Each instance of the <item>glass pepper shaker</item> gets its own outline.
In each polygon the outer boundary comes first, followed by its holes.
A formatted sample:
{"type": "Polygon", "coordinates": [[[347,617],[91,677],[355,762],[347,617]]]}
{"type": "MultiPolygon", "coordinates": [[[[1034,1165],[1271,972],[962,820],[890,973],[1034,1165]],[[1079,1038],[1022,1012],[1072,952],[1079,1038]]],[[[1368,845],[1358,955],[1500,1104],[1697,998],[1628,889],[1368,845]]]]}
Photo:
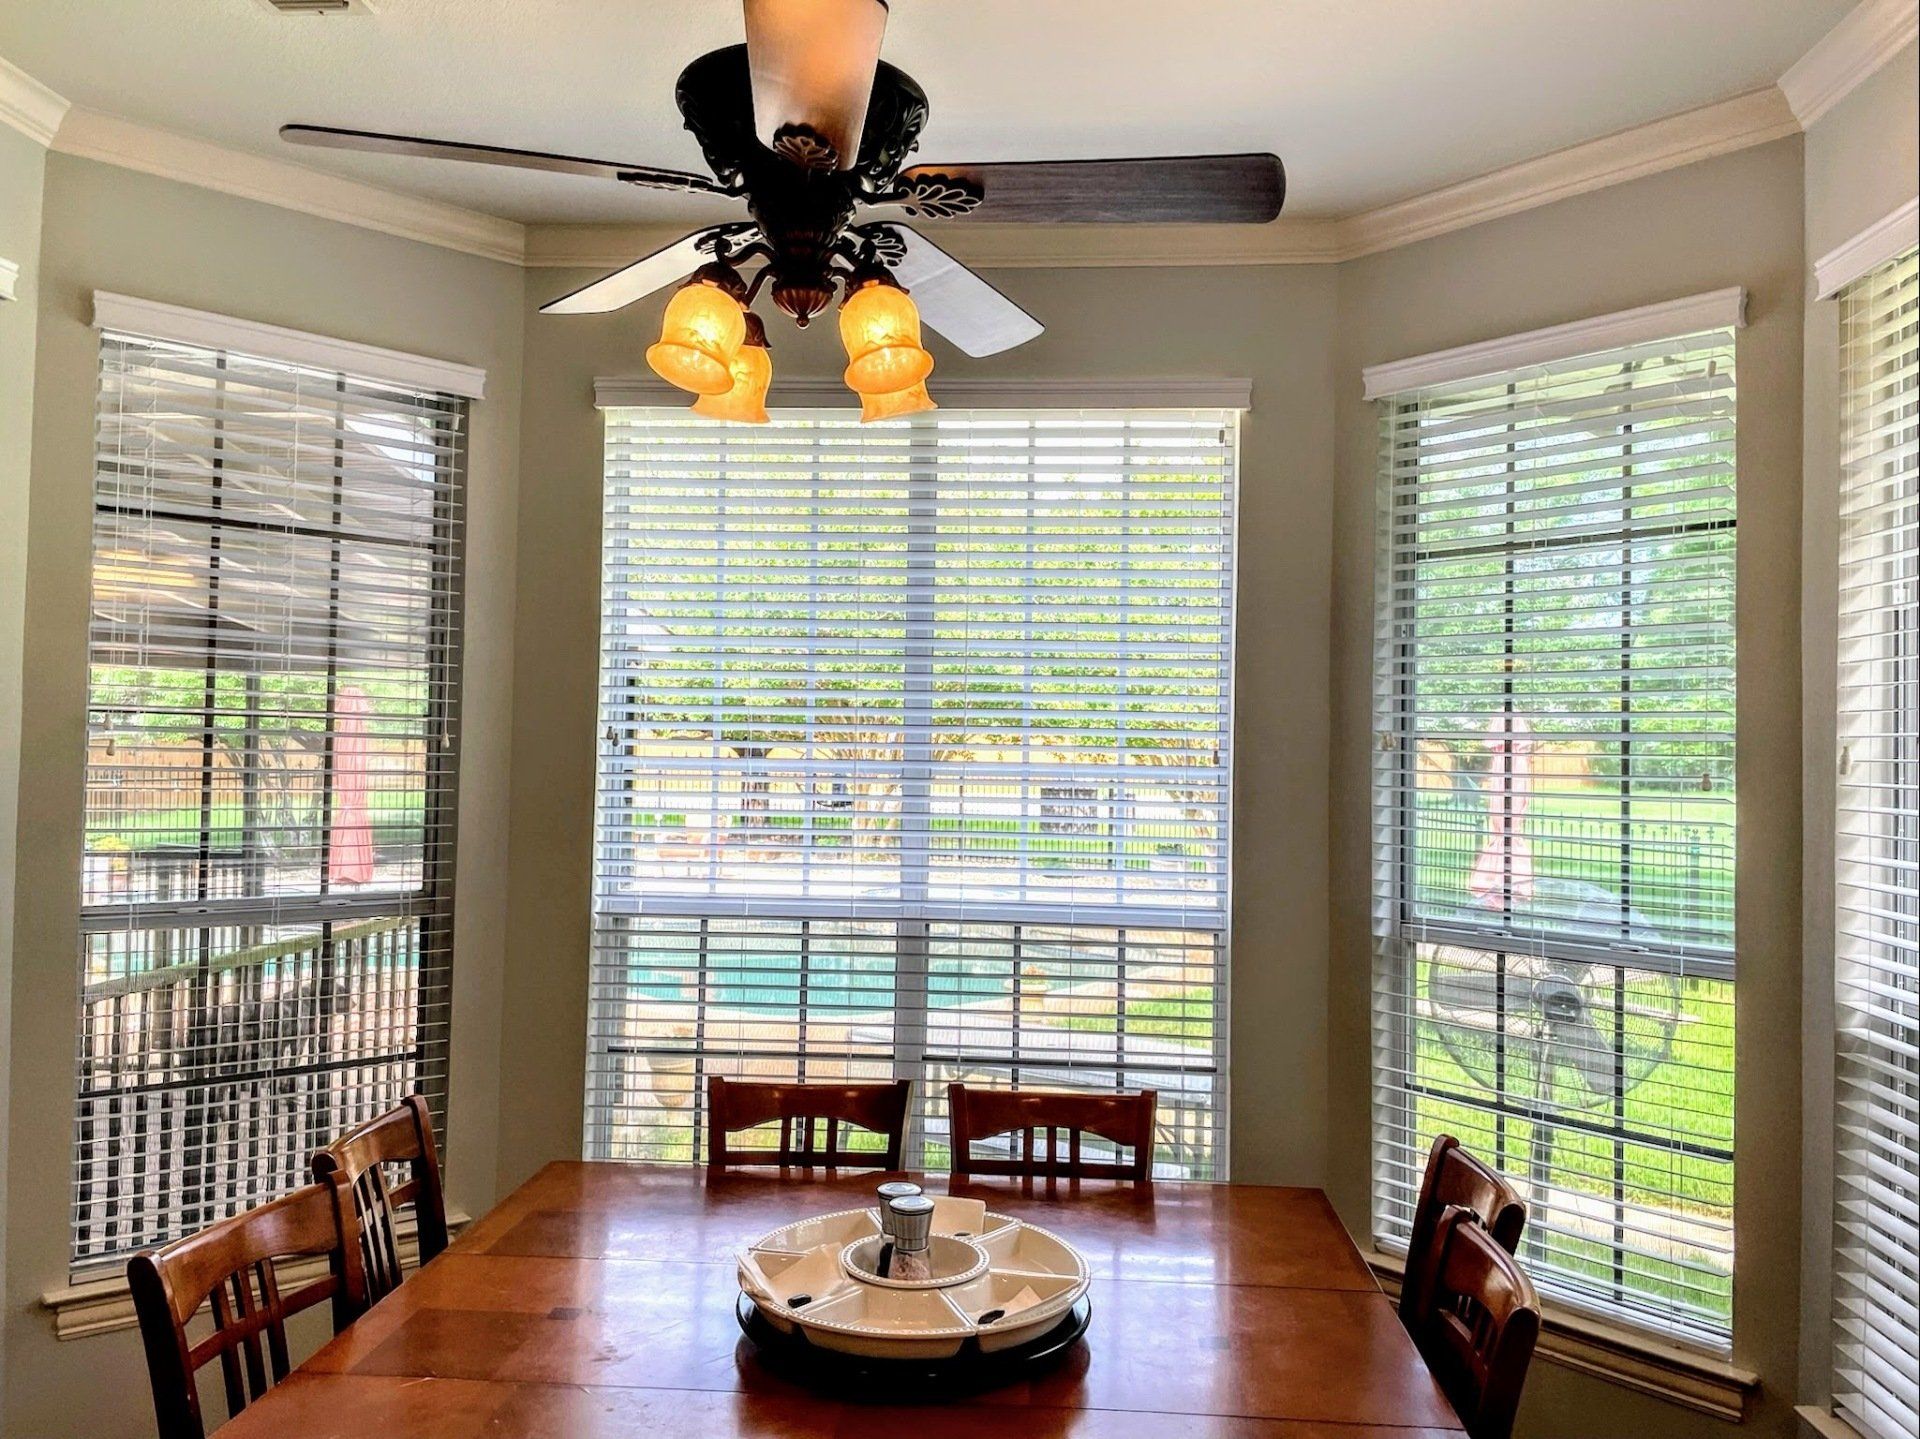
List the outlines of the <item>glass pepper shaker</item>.
{"type": "Polygon", "coordinates": [[[888,1200],[892,1246],[884,1277],[899,1281],[927,1281],[932,1278],[930,1241],[934,1202],[921,1194],[888,1200]]]}
{"type": "Polygon", "coordinates": [[[887,1274],[894,1242],[891,1203],[895,1199],[919,1196],[923,1192],[920,1185],[907,1181],[888,1181],[877,1186],[877,1212],[881,1233],[881,1244],[875,1271],[883,1276],[887,1274]]]}

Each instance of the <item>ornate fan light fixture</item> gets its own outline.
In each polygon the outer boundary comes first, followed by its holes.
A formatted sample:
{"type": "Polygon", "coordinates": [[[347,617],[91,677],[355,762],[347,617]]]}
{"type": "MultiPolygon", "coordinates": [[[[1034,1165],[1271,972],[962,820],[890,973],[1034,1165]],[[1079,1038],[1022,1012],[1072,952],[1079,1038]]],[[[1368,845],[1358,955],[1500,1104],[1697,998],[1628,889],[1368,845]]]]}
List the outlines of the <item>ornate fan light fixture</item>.
{"type": "Polygon", "coordinates": [[[886,0],[744,0],[747,43],[710,52],[687,65],[676,85],[676,102],[714,177],[540,152],[322,126],[286,125],[280,134],[292,143],[474,162],[611,179],[636,186],[744,198],[750,219],[706,227],[542,307],[544,314],[614,311],[689,276],[670,302],[648,363],[668,381],[699,396],[694,410],[719,419],[763,423],[771,366],[764,330],[751,308],[761,293],[803,328],[841,295],[840,332],[848,353],[847,384],[863,398],[862,420],[893,418],[935,407],[925,384],[934,362],[922,343],[921,319],[971,357],[995,354],[1038,336],[1039,322],[919,232],[895,221],[862,217],[867,208],[896,207],[908,216],[1013,223],[1265,223],[1278,216],[1285,196],[1285,170],[1271,153],[903,167],[929,117],[927,94],[911,78],[878,58],[887,17],[886,0]]]}

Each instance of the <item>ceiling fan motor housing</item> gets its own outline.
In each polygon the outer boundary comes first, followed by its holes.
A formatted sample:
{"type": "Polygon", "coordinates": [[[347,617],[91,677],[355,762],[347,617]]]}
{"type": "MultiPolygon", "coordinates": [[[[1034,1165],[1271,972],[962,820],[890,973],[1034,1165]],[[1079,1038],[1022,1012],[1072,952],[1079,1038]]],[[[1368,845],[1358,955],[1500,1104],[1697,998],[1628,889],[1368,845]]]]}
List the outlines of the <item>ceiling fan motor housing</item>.
{"type": "Polygon", "coordinates": [[[703,54],[684,68],[676,86],[676,101],[714,176],[732,193],[743,196],[770,254],[770,296],[777,307],[803,327],[833,302],[838,285],[834,256],[846,257],[856,206],[890,193],[901,167],[916,148],[929,113],[925,92],[909,76],[884,62],[877,65],[857,157],[847,166],[832,147],[795,142],[770,149],[757,132],[747,46],[737,45],[703,54]]]}

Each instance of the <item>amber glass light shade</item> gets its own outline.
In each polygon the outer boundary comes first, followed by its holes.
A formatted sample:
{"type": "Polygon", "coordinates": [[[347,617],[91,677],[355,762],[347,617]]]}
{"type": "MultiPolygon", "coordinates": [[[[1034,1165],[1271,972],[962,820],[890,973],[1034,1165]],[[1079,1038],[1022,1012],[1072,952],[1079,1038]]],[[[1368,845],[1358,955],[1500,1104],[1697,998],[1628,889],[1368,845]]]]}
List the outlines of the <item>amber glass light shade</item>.
{"type": "Polygon", "coordinates": [[[921,381],[906,389],[888,394],[862,396],[861,422],[865,423],[899,418],[936,409],[937,405],[930,395],[925,382],[921,381]]]}
{"type": "Polygon", "coordinates": [[[691,407],[693,412],[708,418],[736,423],[757,424],[770,423],[765,403],[772,376],[772,366],[764,328],[756,315],[749,313],[747,338],[729,364],[734,383],[724,394],[700,396],[691,407]]]}
{"type": "Polygon", "coordinates": [[[921,324],[916,307],[904,290],[883,280],[869,280],[852,291],[843,302],[839,322],[841,338],[850,362],[843,377],[849,388],[863,396],[896,393],[923,382],[933,369],[934,359],[921,344],[921,324]]]}
{"type": "Polygon", "coordinates": [[[660,341],[648,349],[645,356],[650,367],[670,384],[699,395],[722,395],[733,387],[732,359],[741,347],[746,333],[746,314],[739,300],[708,281],[695,281],[680,288],[666,308],[660,341]]]}

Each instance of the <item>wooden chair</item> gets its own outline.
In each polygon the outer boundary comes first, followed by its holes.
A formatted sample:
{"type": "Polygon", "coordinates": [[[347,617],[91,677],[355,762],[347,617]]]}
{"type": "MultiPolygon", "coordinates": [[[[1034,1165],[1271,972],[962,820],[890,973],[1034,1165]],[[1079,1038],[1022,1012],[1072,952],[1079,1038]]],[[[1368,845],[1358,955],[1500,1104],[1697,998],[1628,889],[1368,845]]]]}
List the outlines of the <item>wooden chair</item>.
{"type": "Polygon", "coordinates": [[[1431,1273],[1430,1301],[1412,1337],[1472,1439],[1508,1439],[1540,1328],[1540,1304],[1533,1285],[1509,1252],[1501,1246],[1472,1210],[1449,1206],[1437,1227],[1434,1241],[1437,1257],[1431,1273]]]}
{"type": "Polygon", "coordinates": [[[714,1076],[709,1079],[707,1131],[709,1170],[719,1170],[739,1165],[851,1167],[897,1170],[901,1167],[906,1120],[911,1094],[911,1081],[857,1084],[750,1082],[714,1076]],[[780,1139],[776,1148],[729,1145],[728,1134],[778,1121],[780,1139]],[[885,1151],[848,1148],[852,1130],[867,1130],[885,1136],[885,1151]],[[824,1145],[817,1131],[824,1126],[824,1145]]]}
{"type": "Polygon", "coordinates": [[[290,1365],[285,1326],[287,1317],[330,1300],[336,1333],[366,1308],[365,1283],[343,1183],[316,1183],[128,1261],[128,1279],[147,1358],[160,1439],[204,1439],[205,1431],[195,1375],[217,1357],[221,1365],[230,1416],[288,1375],[290,1365]],[[275,1266],[278,1259],[325,1255],[329,1272],[289,1294],[281,1293],[275,1266]],[[196,1344],[189,1341],[187,1325],[211,1297],[214,1332],[196,1344]]]}
{"type": "Polygon", "coordinates": [[[413,1206],[420,1264],[425,1264],[447,1248],[448,1233],[445,1204],[430,1114],[424,1098],[416,1094],[312,1154],[310,1163],[315,1179],[324,1183],[337,1174],[349,1193],[370,1302],[376,1302],[397,1287],[403,1278],[394,1210],[409,1204],[413,1206]],[[388,1166],[407,1166],[407,1179],[396,1185],[389,1185],[388,1166]]]}
{"type": "Polygon", "coordinates": [[[1081,1179],[1110,1178],[1151,1181],[1157,1091],[1103,1095],[988,1089],[953,1083],[948,1088],[953,1177],[963,1180],[972,1174],[1081,1179]],[[979,1158],[971,1153],[974,1143],[1011,1132],[1020,1134],[1019,1155],[1011,1158],[979,1158]],[[1082,1158],[1082,1139],[1090,1133],[1132,1150],[1131,1160],[1091,1160],[1082,1158]],[[1036,1154],[1036,1133],[1045,1131],[1045,1157],[1036,1154]],[[1066,1159],[1060,1157],[1062,1131],[1068,1136],[1066,1159]]]}
{"type": "Polygon", "coordinates": [[[1463,1148],[1455,1137],[1442,1133],[1431,1147],[1413,1220],[1399,1304],[1402,1321],[1412,1331],[1421,1318],[1431,1269],[1437,1257],[1434,1241],[1441,1218],[1450,1205],[1471,1211],[1507,1253],[1517,1253],[1528,1210],[1514,1186],[1463,1148]]]}

